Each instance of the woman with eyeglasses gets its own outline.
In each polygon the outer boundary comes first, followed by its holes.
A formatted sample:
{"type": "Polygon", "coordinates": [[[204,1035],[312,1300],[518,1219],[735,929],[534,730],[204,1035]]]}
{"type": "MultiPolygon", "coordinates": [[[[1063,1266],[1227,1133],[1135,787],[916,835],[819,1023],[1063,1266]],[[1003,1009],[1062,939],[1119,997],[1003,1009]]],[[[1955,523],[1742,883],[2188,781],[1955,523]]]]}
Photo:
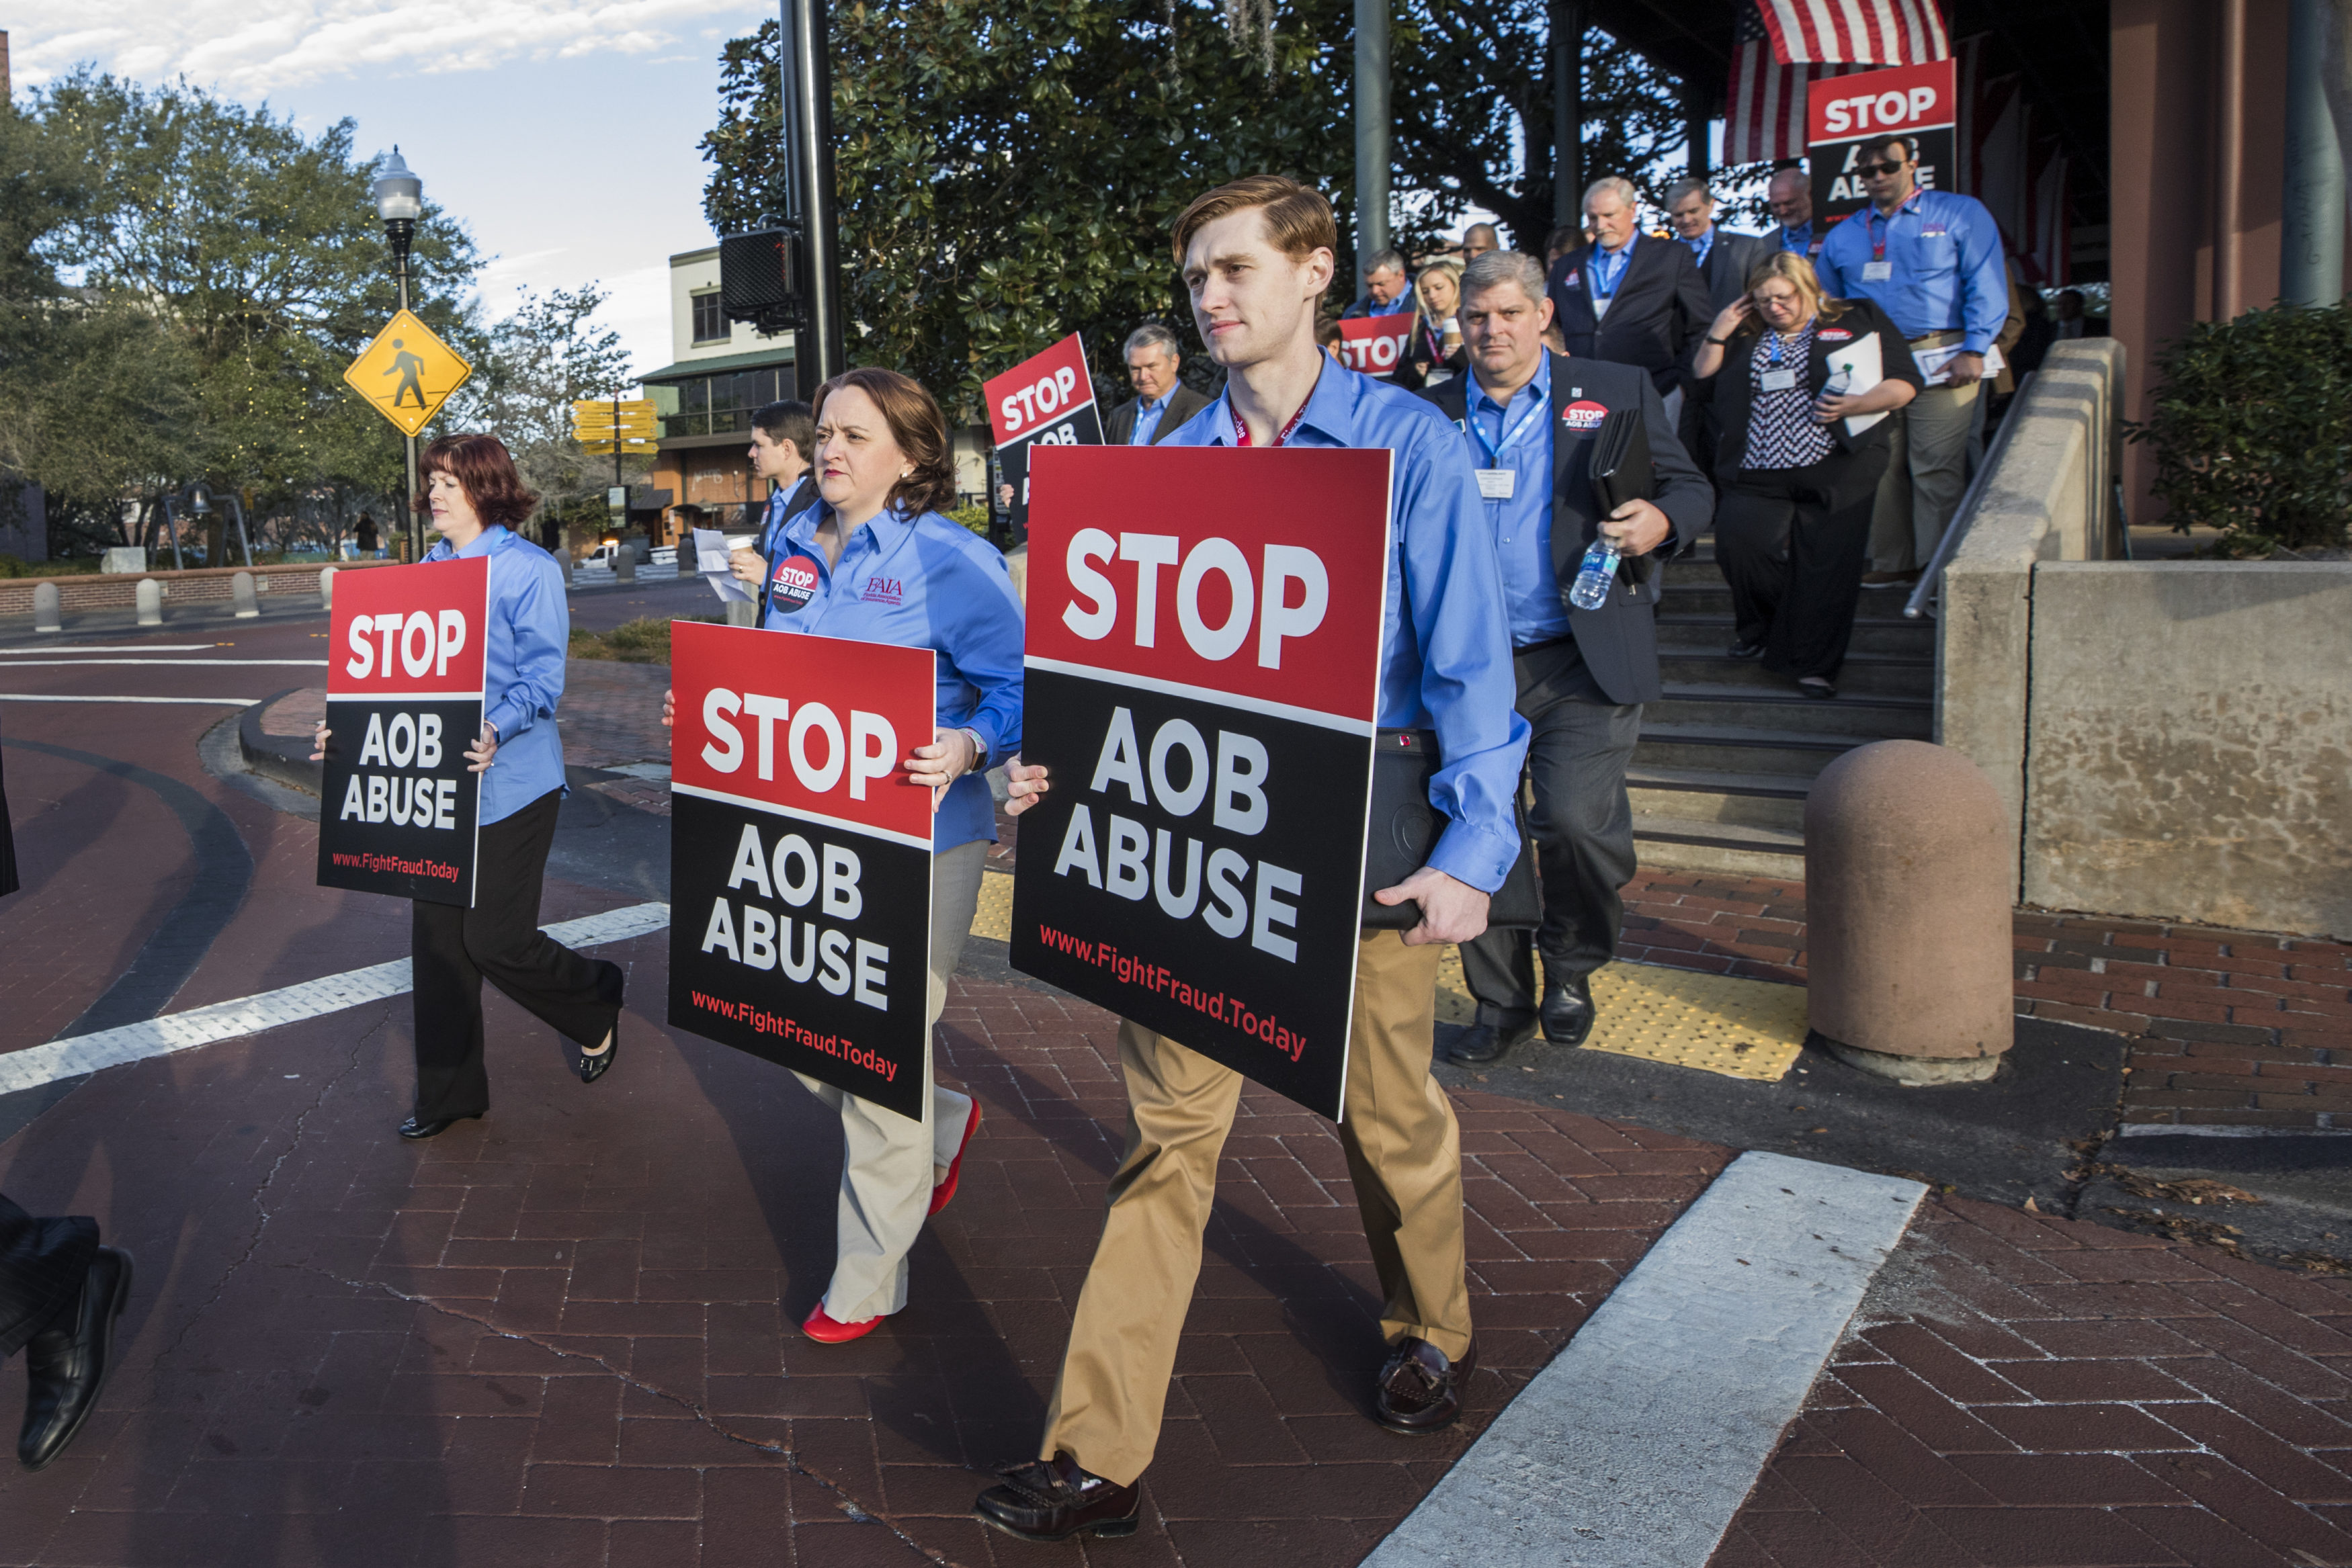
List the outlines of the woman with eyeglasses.
{"type": "Polygon", "coordinates": [[[1853,632],[1876,486],[1887,465],[1891,416],[1910,402],[1923,384],[1905,339],[1875,302],[1825,298],[1811,262],[1791,251],[1769,256],[1750,273],[1748,291],[1716,317],[1694,362],[1695,395],[1714,404],[1719,444],[1712,456],[1719,493],[1714,525],[1717,561],[1731,591],[1736,629],[1730,656],[1760,659],[1766,668],[1791,676],[1805,697],[1830,699],[1853,632]]]}

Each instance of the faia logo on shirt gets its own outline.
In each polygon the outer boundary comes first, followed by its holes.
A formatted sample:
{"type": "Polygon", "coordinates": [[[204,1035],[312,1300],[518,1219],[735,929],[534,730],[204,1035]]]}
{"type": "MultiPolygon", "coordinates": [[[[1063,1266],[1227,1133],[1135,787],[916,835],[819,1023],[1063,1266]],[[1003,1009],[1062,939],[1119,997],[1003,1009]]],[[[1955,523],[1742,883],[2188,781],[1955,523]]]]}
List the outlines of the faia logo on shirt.
{"type": "Polygon", "coordinates": [[[1598,430],[1609,411],[1602,403],[1587,400],[1580,400],[1564,406],[1560,420],[1570,431],[1581,434],[1598,430]]]}
{"type": "Polygon", "coordinates": [[[1853,333],[1849,329],[1839,328],[1822,328],[1816,334],[1818,340],[1825,342],[1844,341],[1853,339],[1853,333]]]}
{"type": "Polygon", "coordinates": [[[820,579],[819,570],[815,561],[806,554],[795,553],[780,559],[773,574],[771,595],[771,607],[786,613],[797,613],[814,597],[820,579]]]}
{"type": "Polygon", "coordinates": [[[902,580],[877,575],[867,579],[861,597],[866,602],[898,605],[903,602],[904,591],[902,580]]]}

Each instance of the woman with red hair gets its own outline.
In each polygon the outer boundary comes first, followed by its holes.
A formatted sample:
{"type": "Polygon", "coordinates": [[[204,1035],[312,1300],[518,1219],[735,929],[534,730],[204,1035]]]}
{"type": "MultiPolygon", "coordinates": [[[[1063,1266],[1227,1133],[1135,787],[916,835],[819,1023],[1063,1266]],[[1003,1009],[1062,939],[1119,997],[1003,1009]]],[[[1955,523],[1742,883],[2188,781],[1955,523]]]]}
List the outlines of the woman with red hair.
{"type": "MultiPolygon", "coordinates": [[[[512,531],[537,504],[500,441],[485,434],[438,437],[424,453],[419,469],[428,483],[420,502],[441,538],[425,555],[425,563],[487,557],[490,569],[484,727],[466,758],[482,778],[475,904],[470,910],[419,901],[413,904],[414,1033],[418,1078],[415,1111],[398,1130],[404,1139],[428,1139],[488,1108],[480,984],[485,978],[573,1043],[573,1068],[584,1083],[596,1082],[614,1061],[625,977],[617,965],[584,957],[539,930],[540,891],[565,786],[561,741],[553,719],[563,688],[569,638],[568,607],[561,570],[552,555],[512,531]]],[[[323,758],[331,731],[321,725],[314,758],[323,758]]]]}

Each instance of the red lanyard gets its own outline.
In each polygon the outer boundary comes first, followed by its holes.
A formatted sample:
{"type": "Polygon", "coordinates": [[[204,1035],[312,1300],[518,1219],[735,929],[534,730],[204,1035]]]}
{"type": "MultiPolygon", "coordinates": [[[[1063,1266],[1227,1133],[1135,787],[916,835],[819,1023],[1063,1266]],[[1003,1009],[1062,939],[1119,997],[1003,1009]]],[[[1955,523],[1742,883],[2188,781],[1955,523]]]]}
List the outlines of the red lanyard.
{"type": "MultiPolygon", "coordinates": [[[[1303,403],[1283,427],[1272,444],[1276,449],[1284,446],[1303,420],[1307,405],[1303,403]]],[[[1237,411],[1232,405],[1229,399],[1229,411],[1232,415],[1235,436],[1234,444],[1238,447],[1251,447],[1254,444],[1251,434],[1237,411]]]]}

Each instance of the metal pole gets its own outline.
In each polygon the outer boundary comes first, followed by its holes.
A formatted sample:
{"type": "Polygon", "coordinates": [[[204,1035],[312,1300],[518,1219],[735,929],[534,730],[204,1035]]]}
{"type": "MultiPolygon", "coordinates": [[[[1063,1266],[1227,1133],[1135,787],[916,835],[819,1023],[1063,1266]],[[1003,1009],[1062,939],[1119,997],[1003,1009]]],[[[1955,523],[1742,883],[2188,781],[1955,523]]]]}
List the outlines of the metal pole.
{"type": "Polygon", "coordinates": [[[1705,89],[1694,82],[1685,84],[1683,98],[1685,117],[1686,166],[1689,178],[1703,181],[1707,180],[1711,172],[1711,131],[1705,89]]]}
{"type": "Polygon", "coordinates": [[[233,490],[228,493],[227,497],[235,512],[240,543],[244,555],[245,564],[249,570],[254,564],[246,518],[238,495],[233,490]]]}
{"type": "Polygon", "coordinates": [[[2280,298],[2286,303],[2315,308],[2331,307],[2343,299],[2346,211],[2345,161],[2322,81],[2328,36],[2327,0],[2293,0],[2285,59],[2287,72],[2280,298]]]}
{"type": "Polygon", "coordinates": [[[1581,130],[1583,116],[1581,81],[1585,22],[1581,0],[1555,0],[1551,16],[1551,46],[1554,100],[1554,225],[1568,226],[1580,222],[1582,183],[1581,130]]]}
{"type": "Polygon", "coordinates": [[[2220,53],[2221,93],[2216,249],[2212,319],[2230,320],[2239,313],[2242,282],[2240,231],[2244,155],[2245,0],[2223,0],[2221,25],[2222,31],[2220,53]]]}
{"type": "Polygon", "coordinates": [[[845,368],[845,323],[840,301],[831,121],[828,7],[824,0],[782,0],[780,49],[793,200],[786,216],[799,224],[806,278],[807,329],[795,334],[795,381],[807,370],[811,379],[797,389],[803,397],[845,368]]]}
{"type": "MultiPolygon", "coordinates": [[[[418,455],[416,438],[408,434],[404,439],[405,467],[406,529],[411,546],[409,559],[411,565],[422,560],[423,552],[422,526],[416,508],[418,472],[418,455]]],[[[398,247],[398,263],[400,309],[404,312],[410,308],[407,246],[404,244],[398,247]]]]}
{"type": "Polygon", "coordinates": [[[176,523],[176,511],[173,497],[166,496],[163,502],[168,535],[173,555],[175,570],[184,570],[176,523]]]}
{"type": "Polygon", "coordinates": [[[1372,256],[1389,247],[1390,145],[1390,0],[1356,0],[1354,104],[1358,255],[1360,283],[1372,256]]]}

